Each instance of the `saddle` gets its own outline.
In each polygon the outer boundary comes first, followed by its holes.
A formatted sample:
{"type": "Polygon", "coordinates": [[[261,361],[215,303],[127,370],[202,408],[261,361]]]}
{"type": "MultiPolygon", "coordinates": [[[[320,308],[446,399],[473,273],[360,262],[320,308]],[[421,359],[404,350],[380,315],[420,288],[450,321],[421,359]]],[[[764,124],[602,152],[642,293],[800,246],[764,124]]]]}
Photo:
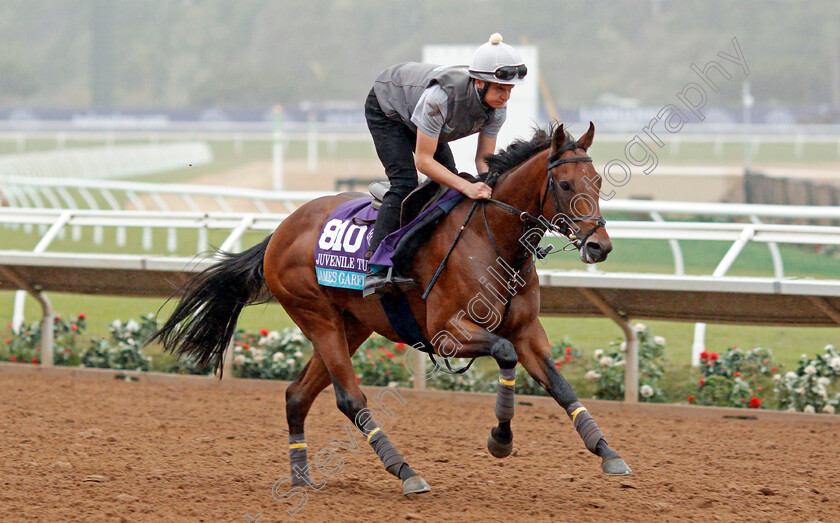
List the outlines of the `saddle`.
{"type": "MultiPolygon", "coordinates": [[[[435,204],[445,193],[449,189],[428,178],[421,183],[402,201],[400,216],[400,227],[404,226],[410,222],[426,209],[435,204]]],[[[371,204],[373,208],[379,210],[384,196],[390,188],[390,181],[378,181],[369,185],[369,192],[373,196],[374,200],[371,204]]],[[[471,182],[476,182],[480,180],[468,173],[463,172],[455,174],[471,182]]]]}

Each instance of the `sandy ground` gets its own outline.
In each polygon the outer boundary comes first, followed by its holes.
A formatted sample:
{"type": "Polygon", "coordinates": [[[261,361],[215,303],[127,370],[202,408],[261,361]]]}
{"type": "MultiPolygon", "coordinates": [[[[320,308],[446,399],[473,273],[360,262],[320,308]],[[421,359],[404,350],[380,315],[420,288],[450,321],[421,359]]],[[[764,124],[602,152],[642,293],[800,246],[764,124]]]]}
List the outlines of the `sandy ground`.
{"type": "MultiPolygon", "coordinates": [[[[783,421],[697,417],[698,407],[678,409],[679,414],[613,412],[614,408],[589,406],[608,438],[634,470],[634,476],[615,478],[602,475],[598,459],[587,452],[562,411],[542,400],[518,406],[514,421],[516,453],[501,461],[490,456],[484,445],[494,421],[492,396],[465,402],[405,390],[406,405],[391,404],[394,415],[384,428],[412,466],[431,484],[432,492],[408,499],[401,495],[398,480],[386,473],[372,451],[361,441],[358,453],[338,448],[330,440],[349,440],[344,430],[347,420],[337,411],[332,393],[324,392],[313,405],[307,424],[310,464],[318,450],[333,447],[344,464],[335,476],[312,475],[315,481],[327,481],[322,490],[309,490],[307,502],[293,517],[285,513],[301,501],[298,495],[285,502],[272,498],[272,487],[288,470],[283,384],[227,380],[219,385],[197,385],[189,379],[159,383],[15,373],[0,368],[0,443],[5,457],[0,461],[0,521],[255,521],[327,521],[840,521],[840,475],[836,451],[840,424],[815,422],[789,416],[783,421]]],[[[278,497],[288,493],[289,483],[276,488],[278,497]]]]}

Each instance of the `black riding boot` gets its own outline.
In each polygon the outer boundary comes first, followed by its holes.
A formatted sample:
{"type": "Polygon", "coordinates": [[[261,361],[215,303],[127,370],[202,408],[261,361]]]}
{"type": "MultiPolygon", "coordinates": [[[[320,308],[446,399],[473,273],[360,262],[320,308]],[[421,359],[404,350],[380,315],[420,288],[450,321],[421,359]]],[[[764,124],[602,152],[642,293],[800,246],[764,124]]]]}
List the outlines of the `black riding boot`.
{"type": "MultiPolygon", "coordinates": [[[[406,292],[415,286],[416,282],[410,278],[394,274],[393,267],[369,266],[366,276],[362,295],[365,300],[372,301],[380,299],[384,294],[393,294],[399,291],[406,292]]],[[[399,216],[402,198],[390,190],[384,197],[376,221],[367,256],[369,260],[384,238],[399,227],[399,216]]]]}

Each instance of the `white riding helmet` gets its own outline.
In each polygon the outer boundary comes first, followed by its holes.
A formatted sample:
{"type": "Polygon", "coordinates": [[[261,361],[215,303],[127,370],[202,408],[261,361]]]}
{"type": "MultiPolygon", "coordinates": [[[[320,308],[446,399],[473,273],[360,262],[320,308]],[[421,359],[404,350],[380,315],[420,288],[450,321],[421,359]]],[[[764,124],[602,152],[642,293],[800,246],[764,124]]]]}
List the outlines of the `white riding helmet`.
{"type": "Polygon", "coordinates": [[[498,33],[493,33],[488,42],[479,47],[474,54],[469,66],[469,73],[470,77],[490,82],[511,85],[524,83],[527,69],[520,55],[509,45],[502,43],[502,36],[498,33]]]}

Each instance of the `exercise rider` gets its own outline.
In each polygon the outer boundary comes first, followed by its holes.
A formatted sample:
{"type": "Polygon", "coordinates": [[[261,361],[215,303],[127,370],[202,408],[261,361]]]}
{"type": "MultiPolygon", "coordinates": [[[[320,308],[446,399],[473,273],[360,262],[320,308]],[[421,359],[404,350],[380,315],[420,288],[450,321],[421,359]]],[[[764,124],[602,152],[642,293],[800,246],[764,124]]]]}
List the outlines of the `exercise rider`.
{"type": "MultiPolygon", "coordinates": [[[[489,171],[484,159],[495,152],[497,134],[506,117],[506,103],[514,86],[524,81],[527,69],[518,53],[496,33],[474,53],[469,66],[439,66],[408,62],[395,65],[379,74],[365,102],[365,115],[377,152],[391,185],[382,202],[369,248],[368,259],[373,254],[383,238],[399,227],[401,201],[418,185],[417,170],[441,185],[457,190],[473,200],[491,197],[491,188],[483,182],[471,182],[459,176],[448,142],[479,132],[475,161],[478,173],[489,171]]],[[[370,264],[364,284],[363,297],[368,300],[379,299],[383,294],[409,290],[417,283],[410,278],[394,274],[391,268],[370,264]]]]}

